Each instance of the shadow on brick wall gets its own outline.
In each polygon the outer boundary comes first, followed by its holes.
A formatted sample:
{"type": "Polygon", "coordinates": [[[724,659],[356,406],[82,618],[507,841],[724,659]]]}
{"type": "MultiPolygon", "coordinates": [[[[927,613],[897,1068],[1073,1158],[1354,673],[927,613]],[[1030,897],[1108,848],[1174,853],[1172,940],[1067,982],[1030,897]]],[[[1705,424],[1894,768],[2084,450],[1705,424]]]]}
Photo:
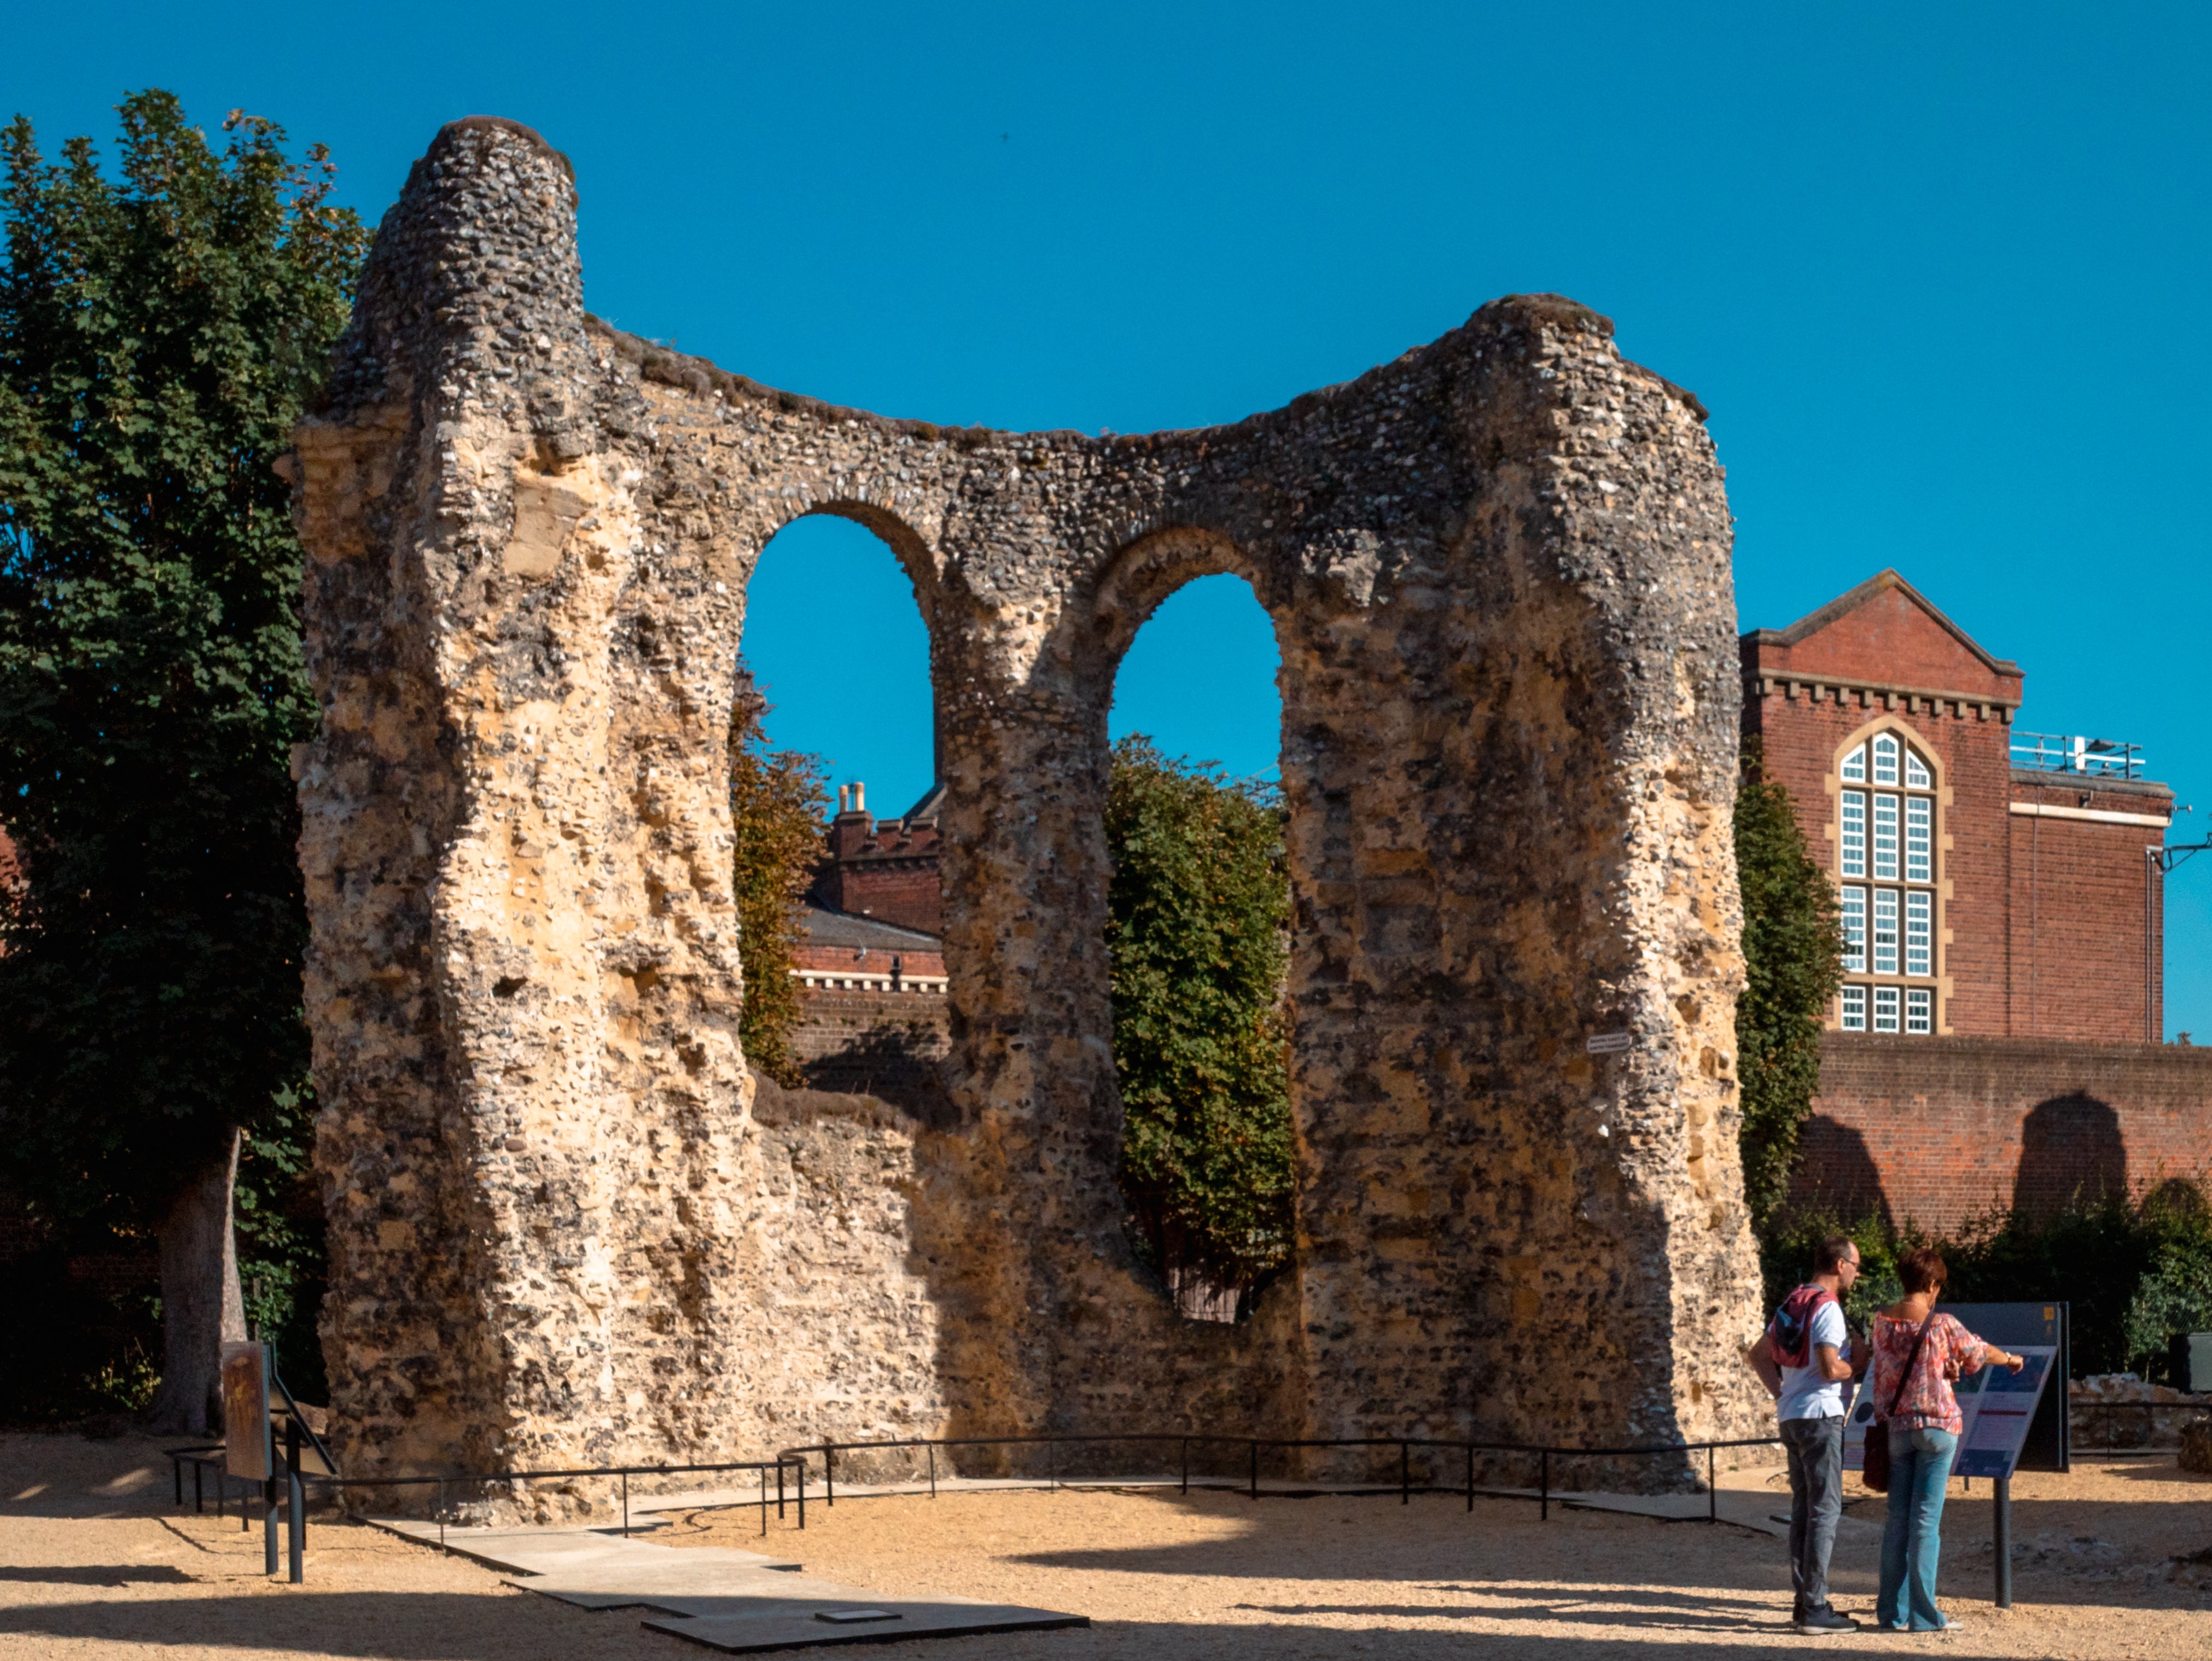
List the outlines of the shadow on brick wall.
{"type": "Polygon", "coordinates": [[[1862,1132],[1826,1115],[1816,1113],[1806,1120],[1800,1131],[1800,1160],[1787,1203],[1792,1210],[1822,1212],[1852,1222],[1873,1215],[1888,1228],[1894,1221],[1878,1167],[1862,1132]]]}
{"type": "Polygon", "coordinates": [[[917,1021],[908,1024],[875,1026],[836,1050],[806,1062],[801,1068],[808,1088],[817,1091],[871,1095],[895,1105],[927,1125],[944,1129],[951,1109],[941,1080],[940,1061],[945,1047],[944,1032],[933,1024],[917,1021]]]}
{"type": "Polygon", "coordinates": [[[2044,1101],[2029,1112],[2022,1124],[2022,1149],[2012,1198],[2015,1212],[2035,1219],[2051,1216],[2075,1203],[2088,1204],[2108,1197],[2124,1197],[2128,1191],[2126,1149],[2117,1112],[2109,1105],[2084,1093],[2075,1092],[2044,1101]]]}

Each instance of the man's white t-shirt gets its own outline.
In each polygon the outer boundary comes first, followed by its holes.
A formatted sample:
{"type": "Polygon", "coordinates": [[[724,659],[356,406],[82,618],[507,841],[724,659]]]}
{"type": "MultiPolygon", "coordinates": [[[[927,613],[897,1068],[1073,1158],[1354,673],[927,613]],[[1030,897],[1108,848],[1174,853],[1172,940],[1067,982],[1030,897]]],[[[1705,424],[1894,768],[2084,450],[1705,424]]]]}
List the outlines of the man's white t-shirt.
{"type": "Polygon", "coordinates": [[[1806,1367],[1780,1368],[1783,1388],[1776,1403],[1778,1421],[1844,1417],[1843,1381],[1824,1379],[1818,1366],[1817,1345],[1832,1344],[1840,1360],[1850,1361],[1850,1337],[1842,1310],[1835,1301],[1824,1302],[1813,1317],[1806,1367]]]}

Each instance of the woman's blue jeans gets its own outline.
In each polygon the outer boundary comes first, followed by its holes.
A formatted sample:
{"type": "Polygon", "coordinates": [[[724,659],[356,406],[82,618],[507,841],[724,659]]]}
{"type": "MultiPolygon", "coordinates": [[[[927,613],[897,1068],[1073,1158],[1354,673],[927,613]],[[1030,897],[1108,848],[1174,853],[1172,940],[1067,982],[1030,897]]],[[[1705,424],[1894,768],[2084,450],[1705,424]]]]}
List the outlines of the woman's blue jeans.
{"type": "Polygon", "coordinates": [[[1876,1616],[1881,1628],[1924,1632],[1948,1625],[1935,1602],[1940,1549],[1941,1518],[1958,1437],[1937,1429],[1911,1429],[1893,1422],[1890,1427],[1891,1468],[1876,1616]]]}

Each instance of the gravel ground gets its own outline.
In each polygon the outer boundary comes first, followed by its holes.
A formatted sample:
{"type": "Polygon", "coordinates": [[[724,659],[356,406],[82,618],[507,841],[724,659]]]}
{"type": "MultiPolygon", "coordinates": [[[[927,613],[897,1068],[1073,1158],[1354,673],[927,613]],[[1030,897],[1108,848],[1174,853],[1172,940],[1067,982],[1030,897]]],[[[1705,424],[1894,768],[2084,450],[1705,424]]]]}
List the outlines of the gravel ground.
{"type": "MultiPolygon", "coordinates": [[[[2212,1653],[2212,1481],[2184,1475],[2168,1459],[2090,1463],[2066,1476],[2022,1476],[2014,1488],[2015,1608],[1990,1605],[1990,1503],[1984,1484],[1948,1503],[1943,1601],[1960,1627],[1939,1637],[1860,1634],[1825,1644],[1787,1633],[1788,1577],[1780,1542],[1748,1531],[1558,1510],[1548,1524],[1516,1502],[1433,1497],[1247,1500],[1233,1494],[1085,1491],[854,1500],[809,1509],[809,1528],[774,1527],[768,1544],[818,1574],[891,1594],[934,1590],[1089,1614],[1091,1629],[871,1648],[871,1656],[1054,1661],[1169,1657],[1328,1658],[1383,1650],[1413,1661],[1431,1654],[1534,1655],[1538,1644],[1584,1646],[1576,1655],[1650,1658],[1718,1644],[1757,1655],[1814,1647],[1939,1651],[1947,1657],[2166,1660],[2212,1653]]],[[[702,1656],[711,1652],[641,1630],[634,1614],[588,1615],[501,1585],[492,1573],[354,1524],[313,1526],[306,1588],[264,1579],[259,1536],[170,1506],[167,1467],[149,1442],[0,1436],[0,1658],[390,1657],[396,1661],[702,1656]]],[[[1865,1497],[1837,1551],[1837,1600],[1849,1613],[1871,1612],[1881,1499],[1865,1497]]],[[[761,1549],[753,1512],[678,1512],[665,1543],[761,1549]]],[[[1732,1479],[1748,1486],[1780,1478],[1753,1470],[1732,1479]]]]}

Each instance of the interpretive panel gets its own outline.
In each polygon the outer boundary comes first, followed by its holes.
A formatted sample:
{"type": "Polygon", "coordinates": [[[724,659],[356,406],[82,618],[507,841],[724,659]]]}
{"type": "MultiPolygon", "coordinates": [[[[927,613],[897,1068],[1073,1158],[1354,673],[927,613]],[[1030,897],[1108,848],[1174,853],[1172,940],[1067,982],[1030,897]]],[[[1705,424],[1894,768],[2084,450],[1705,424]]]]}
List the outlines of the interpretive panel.
{"type": "Polygon", "coordinates": [[[2016,1351],[2027,1363],[2017,1374],[2006,1367],[1985,1367],[1957,1381],[1955,1388],[1964,1422],[1953,1471],[1957,1476],[2010,1478],[2018,1464],[2045,1385],[2051,1374],[2057,1352],[2056,1347],[2021,1347],[2016,1351]]]}
{"type": "Polygon", "coordinates": [[[222,1389],[225,1435],[225,1469],[230,1476],[264,1481],[271,1475],[268,1374],[263,1346],[257,1343],[226,1343],[222,1348],[222,1389]]]}

